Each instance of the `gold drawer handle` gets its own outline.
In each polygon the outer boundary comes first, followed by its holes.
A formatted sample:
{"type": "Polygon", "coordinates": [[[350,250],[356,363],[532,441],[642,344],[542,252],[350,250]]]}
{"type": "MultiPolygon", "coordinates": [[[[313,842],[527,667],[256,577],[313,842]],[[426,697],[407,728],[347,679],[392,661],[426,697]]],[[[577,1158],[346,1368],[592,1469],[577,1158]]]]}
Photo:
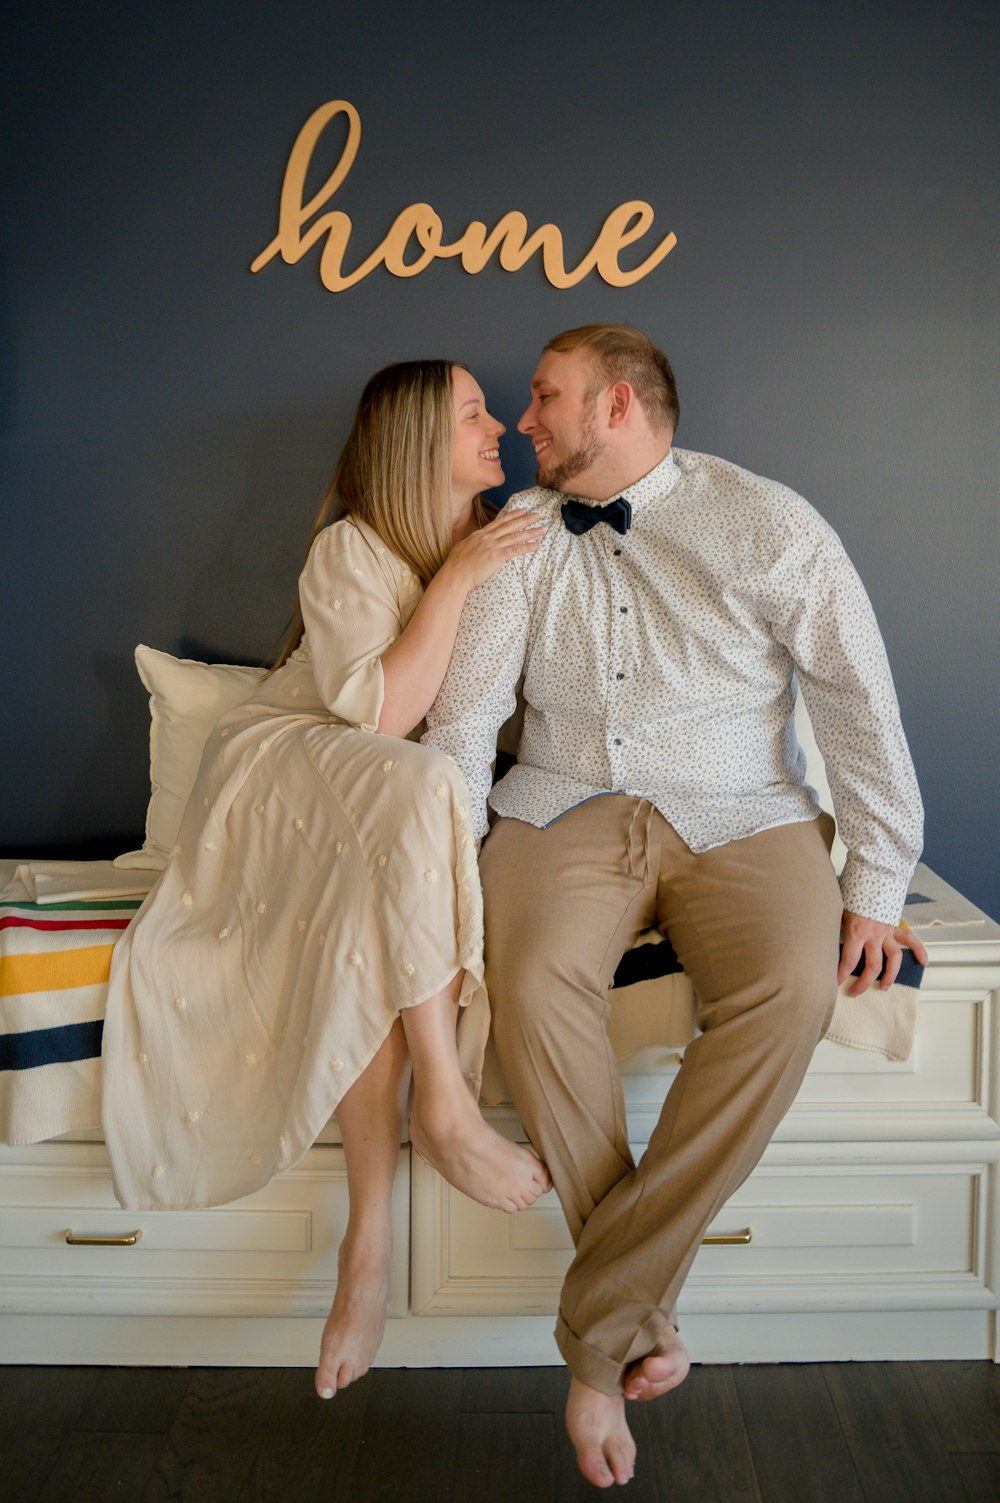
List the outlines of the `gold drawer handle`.
{"type": "Polygon", "coordinates": [[[142,1235],[141,1229],[118,1236],[76,1236],[71,1229],[66,1232],[65,1241],[67,1245],[108,1247],[115,1246],[134,1246],[140,1239],[142,1235]]]}
{"type": "Polygon", "coordinates": [[[702,1246],[718,1246],[747,1245],[752,1242],[752,1228],[747,1228],[737,1233],[705,1236],[702,1240],[702,1246]]]}

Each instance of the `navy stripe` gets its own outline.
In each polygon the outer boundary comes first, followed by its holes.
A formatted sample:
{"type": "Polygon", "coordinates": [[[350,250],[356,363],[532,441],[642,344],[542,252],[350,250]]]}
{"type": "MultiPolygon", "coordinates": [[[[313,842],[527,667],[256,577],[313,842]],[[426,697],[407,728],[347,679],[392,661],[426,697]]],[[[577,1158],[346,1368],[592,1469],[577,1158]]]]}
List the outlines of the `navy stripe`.
{"type": "Polygon", "coordinates": [[[94,1021],[0,1036],[0,1070],[19,1070],[100,1057],[104,1023],[103,1019],[94,1021]]]}
{"type": "Polygon", "coordinates": [[[633,947],[624,954],[616,970],[611,987],[617,989],[641,982],[656,979],[680,972],[682,968],[671,943],[665,938],[661,943],[649,943],[633,947]]]}
{"type": "MultiPolygon", "coordinates": [[[[626,952],[619,964],[612,982],[612,988],[619,989],[639,982],[656,979],[681,971],[682,967],[669,940],[665,937],[663,942],[636,946],[626,952]]],[[[904,948],[896,984],[919,988],[923,979],[924,969],[910,950],[904,948]]],[[[859,977],[864,967],[864,959],[858,962],[852,974],[859,977]]]]}
{"type": "MultiPolygon", "coordinates": [[[[901,964],[895,984],[909,986],[915,989],[920,987],[923,977],[925,968],[918,962],[912,951],[905,948],[902,952],[901,964]]],[[[865,963],[863,956],[852,972],[853,977],[861,976],[865,963]]],[[[879,979],[884,974],[885,966],[879,971],[879,979]]]]}

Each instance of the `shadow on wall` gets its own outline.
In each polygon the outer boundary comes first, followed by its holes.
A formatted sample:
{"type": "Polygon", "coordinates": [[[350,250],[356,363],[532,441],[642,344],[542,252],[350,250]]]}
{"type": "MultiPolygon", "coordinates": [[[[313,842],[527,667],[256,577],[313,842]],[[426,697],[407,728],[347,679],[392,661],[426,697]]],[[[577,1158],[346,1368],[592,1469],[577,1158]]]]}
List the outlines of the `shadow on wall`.
{"type": "MultiPolygon", "coordinates": [[[[149,796],[149,759],[148,714],[141,721],[136,713],[136,702],[147,703],[131,658],[98,650],[92,659],[93,675],[101,691],[102,737],[75,766],[66,784],[57,791],[55,828],[80,829],[82,811],[87,811],[94,790],[110,777],[125,783],[138,814],[135,827],[116,834],[109,834],[44,845],[32,842],[30,850],[20,847],[2,847],[0,854],[11,856],[30,855],[39,859],[109,859],[142,843],[142,811],[149,796]]],[[[89,824],[102,827],[99,814],[89,824]]]]}

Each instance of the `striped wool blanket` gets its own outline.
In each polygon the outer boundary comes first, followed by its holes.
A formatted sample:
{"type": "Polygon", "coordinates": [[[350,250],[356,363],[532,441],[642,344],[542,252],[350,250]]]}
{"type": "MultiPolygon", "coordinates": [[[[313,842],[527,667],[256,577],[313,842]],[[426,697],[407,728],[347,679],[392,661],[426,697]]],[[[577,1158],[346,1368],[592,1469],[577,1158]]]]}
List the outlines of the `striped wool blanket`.
{"type": "Polygon", "coordinates": [[[69,1131],[100,1128],[100,1060],[106,990],[113,947],[139,907],[141,898],[35,904],[26,900],[0,902],[0,1140],[12,1144],[34,1143],[69,1131]]]}
{"type": "MultiPolygon", "coordinates": [[[[107,985],[113,947],[141,904],[141,897],[37,903],[8,897],[8,889],[0,900],[0,1141],[13,1145],[34,1143],[72,1131],[101,1128],[101,1046],[107,985]]],[[[641,944],[625,954],[615,977],[615,1002],[611,1022],[612,1044],[620,1059],[643,1047],[682,1049],[694,1033],[694,1000],[669,941],[641,944]]],[[[907,952],[905,973],[889,992],[849,998],[849,982],[841,989],[828,1038],[837,1043],[881,1053],[894,1060],[905,1060],[911,1051],[916,1017],[916,993],[923,971],[907,952]]],[[[508,1099],[498,1075],[492,1090],[484,1080],[484,1101],[508,1099]]]]}

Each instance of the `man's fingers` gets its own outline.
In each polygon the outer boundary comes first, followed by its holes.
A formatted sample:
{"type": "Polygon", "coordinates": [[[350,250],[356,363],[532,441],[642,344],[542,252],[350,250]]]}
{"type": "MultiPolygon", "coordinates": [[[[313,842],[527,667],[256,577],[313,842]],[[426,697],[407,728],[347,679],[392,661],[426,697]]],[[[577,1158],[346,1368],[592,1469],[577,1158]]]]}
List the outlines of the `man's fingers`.
{"type": "Polygon", "coordinates": [[[874,939],[870,939],[864,947],[864,968],[854,985],[850,990],[850,996],[858,996],[867,990],[877,979],[883,963],[883,955],[882,946],[874,939]]]}
{"type": "Polygon", "coordinates": [[[842,944],[840,964],[838,968],[838,984],[842,986],[855,971],[863,957],[863,966],[848,995],[860,996],[876,981],[880,981],[881,990],[887,990],[896,982],[901,968],[904,948],[910,948],[921,965],[927,965],[927,954],[923,945],[904,922],[894,927],[865,917],[845,909],[842,925],[842,944]]]}
{"type": "Polygon", "coordinates": [[[916,958],[922,966],[926,966],[929,962],[928,954],[922,942],[914,936],[912,936],[910,946],[916,958]]]}
{"type": "Polygon", "coordinates": [[[843,984],[852,973],[862,953],[862,945],[860,940],[854,939],[845,939],[842,946],[841,955],[837,975],[838,986],[843,984]]]}
{"type": "Polygon", "coordinates": [[[898,976],[902,960],[902,948],[892,939],[884,941],[885,967],[880,983],[881,990],[886,990],[894,984],[898,976]]]}
{"type": "Polygon", "coordinates": [[[928,965],[928,955],[924,945],[908,925],[900,924],[895,933],[895,937],[900,944],[910,949],[921,966],[928,965]]]}

